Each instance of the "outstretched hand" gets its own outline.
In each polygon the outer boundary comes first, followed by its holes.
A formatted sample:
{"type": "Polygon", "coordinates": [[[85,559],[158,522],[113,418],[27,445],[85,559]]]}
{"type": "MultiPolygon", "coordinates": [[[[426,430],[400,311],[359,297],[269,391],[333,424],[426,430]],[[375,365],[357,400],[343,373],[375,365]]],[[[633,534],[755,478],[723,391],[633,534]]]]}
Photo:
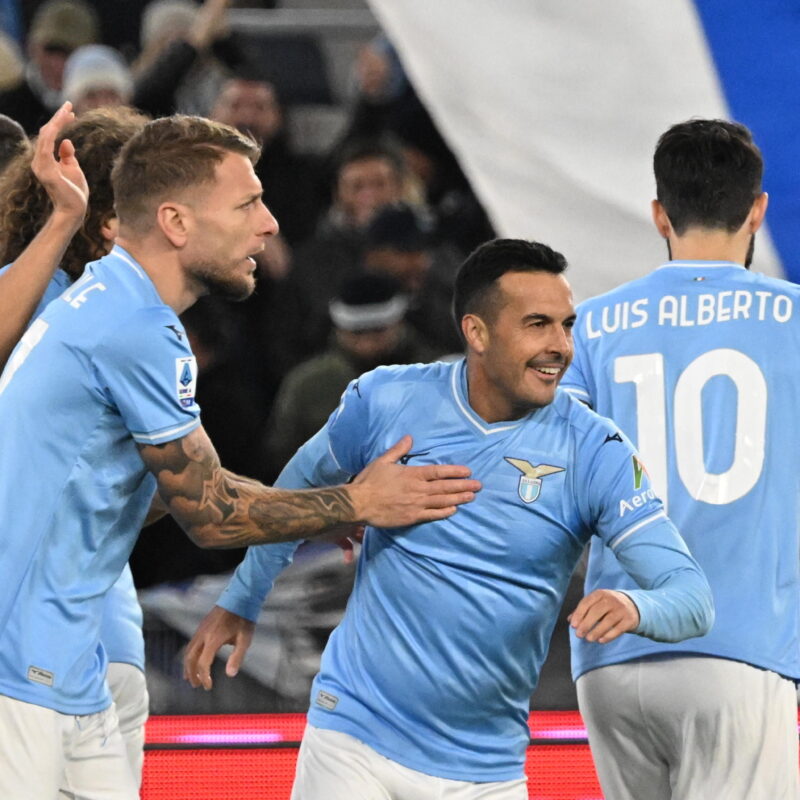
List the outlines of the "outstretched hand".
{"type": "Polygon", "coordinates": [[[33,173],[45,189],[53,205],[54,213],[62,213],[73,218],[78,226],[82,224],[88,206],[89,192],[88,183],[75,155],[75,148],[67,138],[61,142],[58,149],[58,159],[55,155],[55,143],[62,130],[75,119],[71,103],[66,102],[57,110],[53,116],[40,130],[31,165],[33,173]]]}
{"type": "Polygon", "coordinates": [[[604,589],[598,589],[585,596],[578,604],[568,619],[577,636],[590,642],[609,643],[624,633],[632,631],[639,625],[640,619],[638,608],[628,595],[620,591],[604,589]]]}
{"type": "Polygon", "coordinates": [[[413,443],[410,436],[406,436],[368,465],[348,487],[356,510],[356,518],[376,527],[404,527],[422,522],[438,520],[451,516],[460,504],[471,502],[481,487],[480,481],[469,479],[471,472],[467,466],[447,465],[406,466],[396,463],[410,452],[413,443]]]}
{"type": "Polygon", "coordinates": [[[207,691],[212,689],[211,666],[218,651],[223,645],[229,644],[235,646],[226,663],[226,676],[233,677],[237,674],[252,640],[254,629],[254,623],[216,605],[203,620],[186,648],[184,656],[184,678],[195,688],[203,687],[207,691]]]}

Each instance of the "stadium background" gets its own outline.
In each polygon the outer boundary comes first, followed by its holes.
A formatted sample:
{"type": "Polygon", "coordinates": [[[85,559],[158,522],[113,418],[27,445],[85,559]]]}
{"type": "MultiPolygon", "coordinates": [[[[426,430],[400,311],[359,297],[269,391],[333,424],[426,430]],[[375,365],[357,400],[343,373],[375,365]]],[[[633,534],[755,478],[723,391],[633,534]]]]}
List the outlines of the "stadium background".
{"type": "MultiPolygon", "coordinates": [[[[667,5],[620,0],[612,4],[563,3],[558,0],[506,0],[501,5],[468,0],[370,0],[284,0],[272,8],[232,9],[229,20],[271,79],[294,98],[288,110],[293,139],[309,151],[323,151],[345,126],[352,93],[352,66],[360,47],[383,29],[397,49],[407,74],[459,161],[498,233],[558,243],[571,260],[570,279],[580,300],[651,270],[666,254],[651,228],[648,205],[653,193],[650,160],[655,139],[670,123],[693,116],[730,116],[750,126],[766,157],[765,189],[770,193],[769,230],[759,237],[754,268],[794,280],[800,277],[800,168],[800,61],[795,53],[800,34],[800,4],[768,0],[675,0],[667,5]]],[[[244,674],[232,682],[218,674],[213,694],[193,693],[180,678],[180,650],[218,594],[224,578],[213,577],[149,587],[142,592],[153,716],[148,731],[143,798],[285,798],[288,794],[307,692],[325,638],[340,616],[353,573],[336,552],[310,546],[284,575],[264,610],[244,674]]],[[[601,798],[568,672],[568,648],[562,619],[534,703],[528,764],[531,797],[552,800],[601,798]]],[[[124,3],[107,33],[122,44],[144,3],[124,3]]],[[[567,607],[580,595],[579,575],[571,587],[567,607]]],[[[28,16],[37,3],[22,3],[28,16]]]]}

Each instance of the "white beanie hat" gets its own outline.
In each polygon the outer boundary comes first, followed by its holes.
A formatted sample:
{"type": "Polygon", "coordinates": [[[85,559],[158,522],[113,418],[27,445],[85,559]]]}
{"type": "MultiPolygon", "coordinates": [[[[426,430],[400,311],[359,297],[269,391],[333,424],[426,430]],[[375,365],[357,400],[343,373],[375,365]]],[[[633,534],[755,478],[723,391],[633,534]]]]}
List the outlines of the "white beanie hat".
{"type": "Polygon", "coordinates": [[[133,95],[133,82],[129,68],[120,53],[111,47],[93,44],[80,47],[69,56],[64,67],[63,99],[76,103],[89,91],[103,88],[116,90],[126,103],[133,95]]]}

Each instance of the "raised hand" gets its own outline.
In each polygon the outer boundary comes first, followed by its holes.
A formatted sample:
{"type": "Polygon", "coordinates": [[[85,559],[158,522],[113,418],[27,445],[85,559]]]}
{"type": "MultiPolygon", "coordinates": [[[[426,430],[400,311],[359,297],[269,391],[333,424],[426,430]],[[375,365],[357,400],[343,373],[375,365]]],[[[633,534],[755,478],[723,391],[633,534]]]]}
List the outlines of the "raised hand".
{"type": "Polygon", "coordinates": [[[33,173],[44,187],[53,205],[54,214],[62,214],[73,219],[78,227],[82,224],[88,207],[89,191],[87,181],[75,155],[74,147],[68,139],[61,141],[58,150],[58,159],[55,155],[55,143],[62,130],[75,119],[71,103],[66,101],[40,130],[31,165],[33,173]]]}
{"type": "Polygon", "coordinates": [[[404,466],[395,463],[411,450],[412,438],[406,435],[382,455],[369,464],[348,487],[358,519],[377,527],[402,527],[422,522],[437,520],[451,516],[460,504],[471,502],[481,487],[480,481],[469,479],[471,472],[467,466],[451,465],[404,466]]]}

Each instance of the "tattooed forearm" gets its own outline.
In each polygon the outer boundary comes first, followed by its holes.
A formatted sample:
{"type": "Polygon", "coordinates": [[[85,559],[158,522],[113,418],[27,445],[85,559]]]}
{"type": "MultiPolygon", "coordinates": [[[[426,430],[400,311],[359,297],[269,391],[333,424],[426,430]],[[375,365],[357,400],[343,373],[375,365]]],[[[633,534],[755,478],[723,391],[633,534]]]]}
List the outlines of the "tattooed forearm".
{"type": "Polygon", "coordinates": [[[355,521],[355,511],[347,489],[342,487],[297,491],[288,491],[269,488],[251,479],[236,475],[222,468],[213,446],[201,427],[185,437],[163,445],[148,445],[140,448],[143,459],[158,481],[159,492],[173,516],[196,543],[205,547],[225,548],[306,538],[339,523],[355,521]]]}

